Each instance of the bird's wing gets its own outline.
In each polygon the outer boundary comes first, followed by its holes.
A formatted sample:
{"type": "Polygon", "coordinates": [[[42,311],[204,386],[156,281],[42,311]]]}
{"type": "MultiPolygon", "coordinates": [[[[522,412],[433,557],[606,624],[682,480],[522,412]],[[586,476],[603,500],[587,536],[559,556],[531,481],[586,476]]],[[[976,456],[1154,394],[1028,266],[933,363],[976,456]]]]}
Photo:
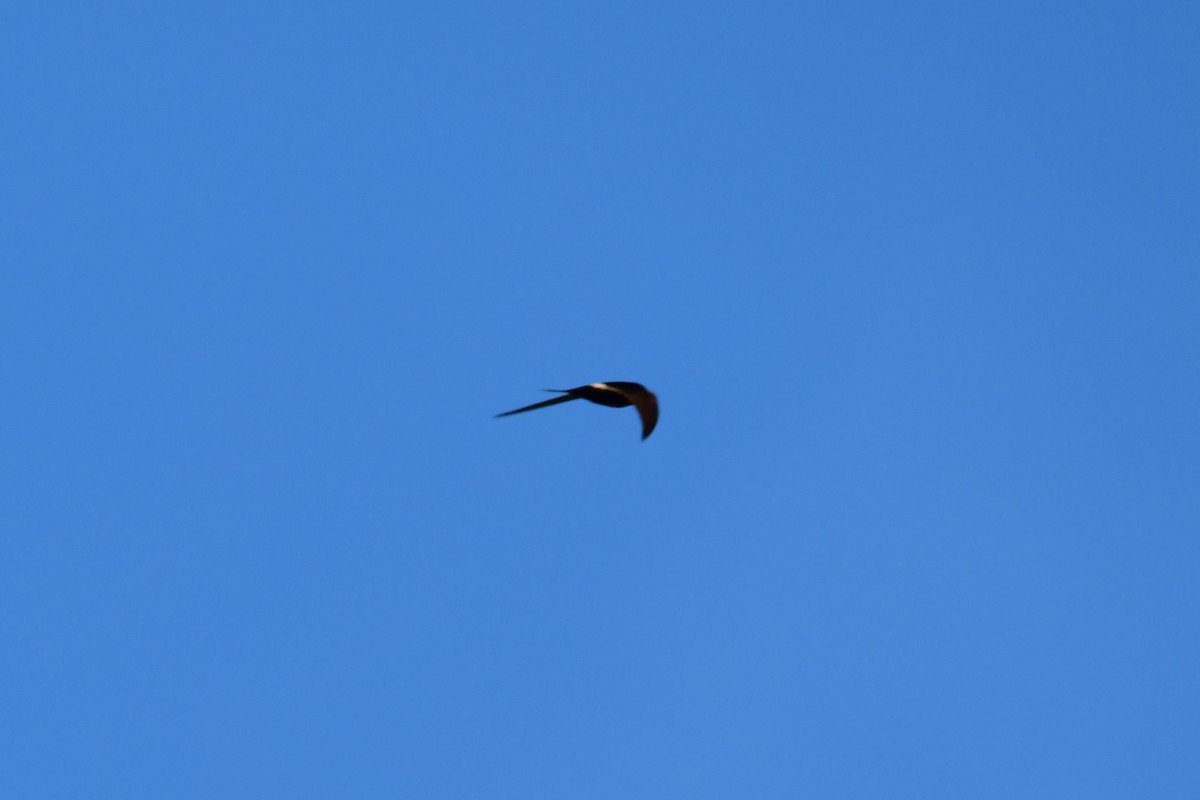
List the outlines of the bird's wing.
{"type": "Polygon", "coordinates": [[[637,410],[642,423],[643,430],[642,439],[646,439],[655,428],[659,414],[657,398],[654,394],[640,385],[635,389],[618,388],[609,383],[609,386],[623,395],[634,405],[637,410]]]}
{"type": "Polygon", "coordinates": [[[495,415],[497,417],[503,417],[525,412],[579,399],[578,397],[567,394],[520,408],[495,415]]]}

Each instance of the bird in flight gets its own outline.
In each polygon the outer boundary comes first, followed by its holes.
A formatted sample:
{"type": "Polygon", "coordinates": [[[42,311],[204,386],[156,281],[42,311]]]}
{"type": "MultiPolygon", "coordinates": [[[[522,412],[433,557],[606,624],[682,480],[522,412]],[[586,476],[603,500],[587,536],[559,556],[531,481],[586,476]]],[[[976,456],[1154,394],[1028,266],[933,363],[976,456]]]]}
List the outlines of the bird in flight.
{"type": "Polygon", "coordinates": [[[496,415],[496,417],[508,416],[579,399],[584,399],[607,407],[621,408],[633,405],[638,412],[642,425],[642,440],[646,439],[655,428],[658,417],[658,405],[656,396],[638,382],[611,381],[604,383],[595,383],[567,390],[545,390],[552,392],[559,392],[561,396],[496,415]]]}

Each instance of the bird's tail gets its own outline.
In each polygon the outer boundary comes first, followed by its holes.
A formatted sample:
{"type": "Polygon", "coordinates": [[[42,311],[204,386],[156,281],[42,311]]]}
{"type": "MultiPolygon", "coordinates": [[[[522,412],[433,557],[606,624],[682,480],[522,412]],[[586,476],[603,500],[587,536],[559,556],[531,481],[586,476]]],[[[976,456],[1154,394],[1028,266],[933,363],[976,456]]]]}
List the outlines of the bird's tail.
{"type": "MultiPolygon", "coordinates": [[[[495,415],[497,417],[503,417],[525,412],[542,408],[578,399],[578,397],[564,394],[563,396],[557,397],[544,401],[495,415]]],[[[561,391],[559,390],[546,390],[549,391],[561,391]]]]}

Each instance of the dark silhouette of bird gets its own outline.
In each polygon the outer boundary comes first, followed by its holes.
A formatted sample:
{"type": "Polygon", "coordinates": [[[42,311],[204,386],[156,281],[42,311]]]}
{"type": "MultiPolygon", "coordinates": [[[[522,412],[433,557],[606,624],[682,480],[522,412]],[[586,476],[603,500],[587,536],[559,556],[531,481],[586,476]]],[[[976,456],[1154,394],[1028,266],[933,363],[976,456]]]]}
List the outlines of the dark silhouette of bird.
{"type": "Polygon", "coordinates": [[[655,428],[658,417],[658,405],[656,396],[638,382],[611,381],[603,383],[595,383],[567,390],[545,390],[561,393],[561,396],[496,415],[497,418],[512,415],[580,399],[610,407],[621,408],[633,405],[638,412],[642,425],[642,440],[646,439],[655,428]]]}

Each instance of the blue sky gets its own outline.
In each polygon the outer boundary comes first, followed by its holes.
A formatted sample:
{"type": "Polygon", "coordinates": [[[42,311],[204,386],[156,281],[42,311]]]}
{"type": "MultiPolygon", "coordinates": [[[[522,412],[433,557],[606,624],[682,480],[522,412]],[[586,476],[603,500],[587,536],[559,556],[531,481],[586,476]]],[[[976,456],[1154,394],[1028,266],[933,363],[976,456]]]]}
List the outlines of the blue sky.
{"type": "Polygon", "coordinates": [[[1191,3],[256,3],[115,4],[37,4],[6,10],[0,30],[0,78],[5,110],[0,159],[0,363],[4,376],[0,502],[0,793],[7,797],[818,798],[1193,798],[1200,795],[1200,425],[1200,11],[1191,3]],[[660,428],[641,443],[635,414],[579,402],[497,421],[492,414],[544,398],[540,390],[605,380],[640,380],[660,395],[660,428]]]}

